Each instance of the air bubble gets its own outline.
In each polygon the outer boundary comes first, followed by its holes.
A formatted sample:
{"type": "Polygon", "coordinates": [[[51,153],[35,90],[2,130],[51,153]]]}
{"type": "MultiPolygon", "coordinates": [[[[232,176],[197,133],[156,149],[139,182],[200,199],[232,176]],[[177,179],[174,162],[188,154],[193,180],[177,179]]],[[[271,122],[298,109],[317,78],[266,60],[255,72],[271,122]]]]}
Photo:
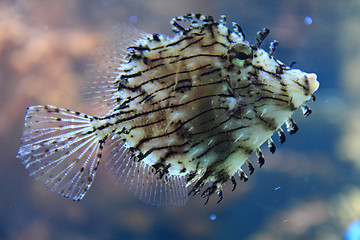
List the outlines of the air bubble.
{"type": "Polygon", "coordinates": [[[304,19],[305,24],[309,25],[312,24],[312,18],[308,16],[307,15],[304,19]]]}
{"type": "Polygon", "coordinates": [[[135,15],[131,15],[129,18],[129,22],[130,24],[134,24],[138,21],[138,17],[135,15]]]}
{"type": "Polygon", "coordinates": [[[211,214],[209,217],[210,220],[212,221],[216,220],[216,215],[215,214],[211,214]]]}

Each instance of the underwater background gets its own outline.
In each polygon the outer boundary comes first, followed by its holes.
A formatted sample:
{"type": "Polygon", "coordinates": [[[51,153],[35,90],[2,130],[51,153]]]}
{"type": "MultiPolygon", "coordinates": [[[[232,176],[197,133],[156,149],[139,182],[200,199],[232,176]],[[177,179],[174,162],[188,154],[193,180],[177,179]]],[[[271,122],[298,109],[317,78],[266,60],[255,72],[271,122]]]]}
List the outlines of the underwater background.
{"type": "Polygon", "coordinates": [[[360,239],[360,0],[309,0],[299,1],[277,0],[99,0],[20,0],[16,1],[0,0],[0,240],[95,239],[229,239],[262,240],[300,239],[353,240],[360,239]],[[287,135],[287,141],[282,145],[276,140],[277,152],[272,156],[264,145],[265,163],[262,168],[255,167],[255,172],[246,183],[239,183],[235,191],[231,192],[232,184],[227,184],[224,194],[224,200],[219,204],[212,198],[207,206],[199,196],[191,197],[186,206],[179,208],[155,208],[140,201],[131,193],[114,184],[103,168],[98,171],[96,180],[83,200],[79,202],[74,202],[49,191],[42,182],[33,180],[16,157],[23,128],[26,107],[33,105],[49,104],[84,112],[91,110],[81,97],[80,90],[88,57],[107,31],[117,23],[130,23],[149,33],[157,32],[172,36],[170,18],[191,12],[198,12],[218,18],[226,13],[229,27],[234,20],[243,27],[249,41],[255,39],[257,31],[265,27],[270,29],[270,34],[262,46],[265,50],[274,38],[280,43],[274,56],[286,63],[296,61],[294,68],[317,73],[320,84],[319,90],[315,93],[317,100],[308,104],[314,112],[307,118],[303,117],[300,110],[293,116],[300,129],[294,136],[287,135]]]}

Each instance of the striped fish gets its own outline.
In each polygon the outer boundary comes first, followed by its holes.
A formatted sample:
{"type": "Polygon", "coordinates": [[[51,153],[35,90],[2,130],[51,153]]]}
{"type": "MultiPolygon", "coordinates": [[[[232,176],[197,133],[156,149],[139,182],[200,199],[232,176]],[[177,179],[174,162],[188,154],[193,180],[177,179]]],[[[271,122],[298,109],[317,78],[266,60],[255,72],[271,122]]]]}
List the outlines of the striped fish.
{"type": "Polygon", "coordinates": [[[171,38],[158,34],[148,34],[132,27],[122,25],[116,26],[94,55],[85,96],[97,104],[104,115],[94,116],[58,107],[47,105],[29,107],[25,118],[25,129],[18,157],[34,177],[43,181],[49,189],[76,201],[81,200],[92,184],[101,160],[108,167],[115,180],[144,201],[155,206],[166,205],[183,206],[187,200],[188,195],[200,194],[207,202],[210,196],[218,194],[220,202],[223,198],[222,188],[230,179],[235,190],[237,177],[245,182],[248,178],[241,166],[247,165],[249,174],[253,174],[254,168],[248,158],[254,151],[261,167],[264,163],[263,154],[259,147],[267,141],[271,152],[275,153],[275,145],[271,137],[277,131],[282,144],[285,140],[285,134],[281,127],[284,123],[291,135],[299,129],[290,115],[300,107],[306,117],[312,112],[304,102],[315,98],[313,94],[319,86],[315,73],[305,73],[284,64],[273,56],[277,45],[276,41],[272,42],[269,53],[259,48],[270,30],[259,31],[255,44],[249,44],[241,27],[233,22],[233,31],[227,27],[224,15],[218,22],[209,16],[190,14],[185,16],[173,18],[171,22],[175,36],[171,38]]]}

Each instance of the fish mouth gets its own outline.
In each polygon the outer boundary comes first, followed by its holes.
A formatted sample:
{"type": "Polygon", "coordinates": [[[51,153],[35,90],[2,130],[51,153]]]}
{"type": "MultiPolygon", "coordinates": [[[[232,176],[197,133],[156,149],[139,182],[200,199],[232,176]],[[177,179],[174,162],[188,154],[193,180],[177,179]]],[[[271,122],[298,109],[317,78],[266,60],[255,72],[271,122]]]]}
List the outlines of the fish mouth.
{"type": "Polygon", "coordinates": [[[309,82],[309,90],[312,95],[317,89],[318,89],[320,84],[319,83],[317,80],[317,75],[314,73],[305,73],[305,75],[309,82]]]}

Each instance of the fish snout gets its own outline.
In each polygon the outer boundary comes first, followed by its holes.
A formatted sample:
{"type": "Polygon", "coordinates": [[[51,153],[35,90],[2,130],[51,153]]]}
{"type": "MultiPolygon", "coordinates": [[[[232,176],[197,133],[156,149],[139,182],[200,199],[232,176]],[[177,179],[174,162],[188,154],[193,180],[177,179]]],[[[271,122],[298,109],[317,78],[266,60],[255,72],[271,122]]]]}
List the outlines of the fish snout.
{"type": "Polygon", "coordinates": [[[317,75],[314,73],[305,73],[305,75],[308,81],[309,85],[309,90],[312,95],[319,87],[319,82],[317,80],[317,75]]]}

